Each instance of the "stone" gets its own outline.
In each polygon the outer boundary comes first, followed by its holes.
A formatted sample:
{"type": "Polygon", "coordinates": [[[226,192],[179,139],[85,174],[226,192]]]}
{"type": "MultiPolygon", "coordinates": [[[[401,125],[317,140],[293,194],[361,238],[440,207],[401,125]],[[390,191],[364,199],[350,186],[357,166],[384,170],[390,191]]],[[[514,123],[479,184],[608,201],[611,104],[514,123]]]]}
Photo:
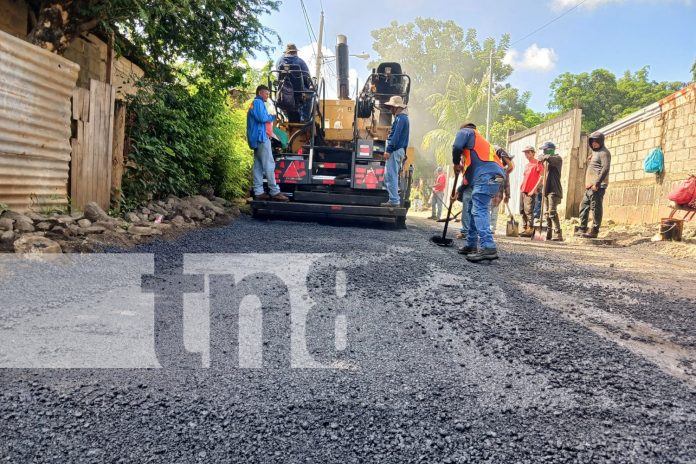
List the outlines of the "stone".
{"type": "Polygon", "coordinates": [[[0,220],[0,231],[12,231],[14,228],[14,219],[7,218],[3,218],[1,219],[0,220]]]}
{"type": "Polygon", "coordinates": [[[68,228],[61,226],[56,226],[51,229],[51,232],[57,235],[61,235],[65,237],[68,237],[72,236],[72,232],[68,228]]]}
{"type": "Polygon", "coordinates": [[[16,221],[14,222],[21,221],[33,223],[33,220],[25,215],[12,211],[6,211],[0,215],[1,220],[2,219],[10,219],[16,221]]]}
{"type": "Polygon", "coordinates": [[[47,218],[46,216],[36,213],[32,211],[26,212],[26,216],[29,217],[32,221],[36,221],[41,222],[46,220],[47,218]]]}
{"type": "Polygon", "coordinates": [[[147,214],[141,213],[137,213],[139,220],[138,222],[143,221],[148,221],[149,219],[149,215],[147,214]]]}
{"type": "Polygon", "coordinates": [[[52,226],[53,225],[49,222],[39,222],[39,223],[35,225],[36,230],[43,231],[47,231],[51,230],[52,226]]]}
{"type": "Polygon", "coordinates": [[[140,217],[135,213],[134,212],[130,212],[126,214],[126,218],[128,222],[132,223],[136,223],[140,221],[140,217]]]}
{"type": "Polygon", "coordinates": [[[27,233],[30,232],[34,232],[35,230],[33,223],[31,220],[27,221],[23,220],[17,220],[14,225],[14,229],[19,232],[27,233]]]}
{"type": "Polygon", "coordinates": [[[199,195],[188,198],[188,201],[190,205],[203,210],[211,210],[218,214],[224,214],[224,208],[216,205],[206,198],[206,197],[199,195]]]}
{"type": "Polygon", "coordinates": [[[86,229],[91,227],[93,222],[88,219],[82,219],[78,221],[77,220],[77,225],[81,228],[86,229]]]}
{"type": "Polygon", "coordinates": [[[209,218],[207,218],[202,221],[203,226],[204,225],[209,225],[213,223],[213,220],[209,218]]]}
{"type": "Polygon", "coordinates": [[[94,202],[90,202],[85,206],[84,211],[84,217],[94,223],[101,220],[106,221],[112,220],[101,207],[94,202]]]}
{"type": "Polygon", "coordinates": [[[185,219],[201,220],[205,219],[205,215],[200,210],[190,207],[186,207],[181,210],[181,214],[185,219]]]}
{"type": "Polygon", "coordinates": [[[214,220],[217,215],[214,210],[209,210],[205,211],[205,213],[206,218],[208,218],[214,220]]]}
{"type": "Polygon", "coordinates": [[[150,215],[152,213],[150,209],[143,207],[140,212],[145,215],[150,215]]]}
{"type": "Polygon", "coordinates": [[[172,229],[172,224],[162,223],[156,223],[152,225],[152,228],[154,228],[161,231],[168,231],[172,229]]]}
{"type": "Polygon", "coordinates": [[[62,249],[58,243],[44,237],[36,236],[23,236],[14,242],[14,248],[16,253],[21,254],[39,254],[58,253],[62,253],[62,249]]]}
{"type": "Polygon", "coordinates": [[[161,231],[151,227],[137,226],[131,226],[128,230],[128,232],[134,235],[148,236],[157,235],[162,235],[161,231]]]}
{"type": "Polygon", "coordinates": [[[69,216],[68,216],[62,215],[64,216],[59,216],[55,218],[55,221],[59,224],[64,225],[68,225],[73,224],[76,222],[76,218],[69,216]]]}
{"type": "Polygon", "coordinates": [[[171,221],[171,224],[177,227],[182,227],[186,225],[186,222],[183,216],[177,215],[179,216],[175,216],[171,221]]]}
{"type": "Polygon", "coordinates": [[[105,227],[97,226],[90,226],[92,227],[85,228],[83,229],[85,234],[102,234],[107,230],[105,227]]]}
{"type": "Polygon", "coordinates": [[[14,232],[10,230],[11,231],[6,231],[1,234],[0,235],[0,242],[10,242],[14,241],[15,237],[15,233],[14,232]]]}

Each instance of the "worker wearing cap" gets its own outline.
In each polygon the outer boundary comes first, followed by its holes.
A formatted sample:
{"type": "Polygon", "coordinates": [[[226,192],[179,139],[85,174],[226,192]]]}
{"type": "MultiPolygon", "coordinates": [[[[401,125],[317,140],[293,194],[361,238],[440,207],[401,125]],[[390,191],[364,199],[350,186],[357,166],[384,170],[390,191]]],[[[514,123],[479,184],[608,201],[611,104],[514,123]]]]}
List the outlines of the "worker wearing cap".
{"type": "Polygon", "coordinates": [[[467,260],[471,262],[491,261],[498,259],[497,248],[490,227],[490,204],[492,199],[500,190],[504,183],[505,173],[502,161],[491,144],[477,131],[475,123],[466,123],[456,134],[452,152],[453,162],[455,172],[463,172],[465,177],[464,182],[472,187],[471,223],[469,229],[466,247],[460,248],[459,253],[465,255],[467,260]]]}
{"type": "Polygon", "coordinates": [[[533,225],[534,223],[534,213],[537,197],[537,192],[541,189],[542,177],[544,170],[543,164],[535,158],[536,152],[535,148],[531,146],[527,146],[522,150],[528,162],[525,168],[523,179],[520,189],[521,193],[520,210],[523,222],[523,230],[520,234],[521,237],[531,237],[534,233],[533,225]]]}
{"type": "MultiPolygon", "coordinates": [[[[311,76],[307,64],[302,58],[298,56],[298,49],[294,43],[288,43],[285,50],[284,54],[280,57],[276,63],[276,70],[281,71],[287,65],[294,66],[298,66],[302,75],[302,79],[292,79],[293,82],[297,81],[302,83],[302,88],[294,88],[295,92],[295,99],[299,108],[301,121],[305,122],[309,120],[309,114],[311,110],[311,99],[308,94],[302,92],[312,88],[311,76]]],[[[293,83],[293,86],[297,85],[293,83]]]]}
{"type": "Polygon", "coordinates": [[[410,124],[407,112],[407,106],[404,102],[401,96],[392,96],[388,102],[383,106],[389,108],[394,118],[387,140],[384,158],[386,160],[385,179],[385,184],[390,200],[380,205],[384,207],[397,207],[401,205],[401,200],[399,194],[399,179],[402,168],[404,162],[409,141],[409,136],[410,124]]]}
{"type": "Polygon", "coordinates": [[[541,153],[536,157],[547,169],[546,181],[542,188],[544,199],[546,205],[544,217],[547,223],[547,231],[546,240],[563,241],[560,219],[558,214],[557,209],[563,197],[563,191],[561,177],[563,162],[562,158],[556,153],[556,145],[552,142],[547,140],[540,148],[541,153]]]}

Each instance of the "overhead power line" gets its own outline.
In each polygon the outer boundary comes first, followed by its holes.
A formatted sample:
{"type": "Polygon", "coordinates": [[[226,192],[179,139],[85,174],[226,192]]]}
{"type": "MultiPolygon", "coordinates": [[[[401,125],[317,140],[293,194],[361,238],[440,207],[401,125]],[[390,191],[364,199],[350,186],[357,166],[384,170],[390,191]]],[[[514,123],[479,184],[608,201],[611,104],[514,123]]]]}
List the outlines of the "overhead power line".
{"type": "Polygon", "coordinates": [[[539,32],[562,18],[578,8],[589,0],[581,0],[581,1],[560,15],[541,26],[510,45],[511,47],[523,41],[539,32]]]}

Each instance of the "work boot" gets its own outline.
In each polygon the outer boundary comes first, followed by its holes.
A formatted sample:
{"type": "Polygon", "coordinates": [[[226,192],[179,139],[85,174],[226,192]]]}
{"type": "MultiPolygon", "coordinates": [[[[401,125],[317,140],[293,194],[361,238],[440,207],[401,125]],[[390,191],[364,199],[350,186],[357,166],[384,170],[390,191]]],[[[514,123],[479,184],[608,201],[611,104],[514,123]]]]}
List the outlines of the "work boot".
{"type": "Polygon", "coordinates": [[[255,195],[255,200],[260,201],[267,201],[271,200],[271,196],[267,193],[263,193],[259,195],[255,195]]]}
{"type": "Polygon", "coordinates": [[[532,237],[532,236],[534,233],[534,229],[530,227],[529,227],[519,234],[520,237],[532,237]]]}
{"type": "Polygon", "coordinates": [[[552,238],[552,241],[561,242],[563,241],[562,231],[560,230],[556,231],[554,231],[554,238],[552,238]]]}
{"type": "Polygon", "coordinates": [[[587,228],[585,227],[578,227],[578,228],[575,233],[576,238],[577,237],[582,237],[586,232],[587,234],[587,228]]]}
{"type": "Polygon", "coordinates": [[[584,238],[592,239],[596,239],[598,237],[599,229],[600,228],[594,227],[593,227],[590,232],[585,233],[581,236],[584,238]]]}
{"type": "Polygon", "coordinates": [[[289,198],[283,194],[282,193],[278,193],[278,194],[272,196],[269,198],[273,201],[282,202],[288,202],[289,200],[289,198]]]}
{"type": "Polygon", "coordinates": [[[551,228],[547,228],[546,237],[545,237],[547,241],[551,241],[553,237],[552,230],[551,228]]]}
{"type": "Polygon", "coordinates": [[[484,261],[491,261],[499,259],[496,248],[487,248],[479,250],[478,252],[466,255],[466,259],[470,262],[477,263],[484,261]]]}
{"type": "Polygon", "coordinates": [[[460,247],[458,248],[458,252],[459,254],[467,256],[477,252],[477,248],[475,247],[463,246],[465,247],[460,247]]]}

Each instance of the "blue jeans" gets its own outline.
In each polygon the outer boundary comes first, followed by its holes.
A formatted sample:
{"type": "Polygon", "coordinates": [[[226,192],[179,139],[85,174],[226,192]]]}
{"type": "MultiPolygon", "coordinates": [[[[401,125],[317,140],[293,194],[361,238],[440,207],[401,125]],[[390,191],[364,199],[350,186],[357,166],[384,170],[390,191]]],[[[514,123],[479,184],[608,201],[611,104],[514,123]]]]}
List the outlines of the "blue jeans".
{"type": "Polygon", "coordinates": [[[264,174],[266,177],[271,196],[275,196],[281,192],[275,180],[275,161],[272,154],[270,139],[262,143],[259,143],[257,147],[254,151],[254,157],[253,172],[254,184],[253,186],[255,195],[260,195],[264,193],[263,182],[264,174]]]}
{"type": "Polygon", "coordinates": [[[501,184],[489,176],[485,176],[475,179],[473,188],[471,214],[471,221],[468,233],[467,242],[467,247],[476,248],[479,244],[481,249],[495,249],[496,245],[491,232],[490,215],[490,205],[492,198],[500,191],[501,184]]]}
{"type": "Polygon", "coordinates": [[[395,204],[402,202],[399,195],[399,179],[401,168],[405,155],[405,149],[398,149],[392,153],[386,163],[386,169],[384,182],[389,196],[389,202],[395,204]]]}
{"type": "Polygon", "coordinates": [[[473,188],[469,187],[464,189],[462,193],[462,212],[461,223],[462,225],[460,231],[463,235],[468,237],[468,232],[470,227],[471,219],[472,198],[473,192],[473,188]]]}
{"type": "Polygon", "coordinates": [[[533,215],[534,219],[540,218],[541,216],[542,197],[542,193],[540,190],[536,195],[534,210],[533,215]]]}

